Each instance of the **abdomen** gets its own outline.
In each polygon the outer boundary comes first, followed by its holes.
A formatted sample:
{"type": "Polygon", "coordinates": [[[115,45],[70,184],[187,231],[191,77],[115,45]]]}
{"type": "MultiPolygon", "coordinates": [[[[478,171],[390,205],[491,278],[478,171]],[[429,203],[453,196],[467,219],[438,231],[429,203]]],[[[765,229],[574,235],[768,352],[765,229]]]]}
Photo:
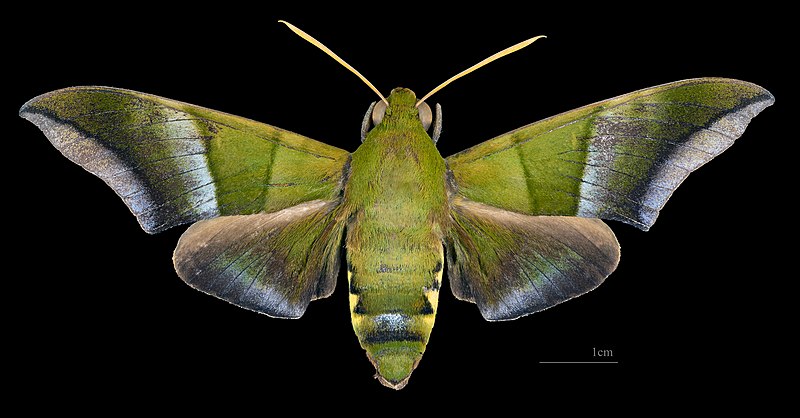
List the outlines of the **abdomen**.
{"type": "Polygon", "coordinates": [[[426,234],[414,234],[386,225],[385,219],[359,219],[350,224],[347,237],[347,263],[350,297],[351,318],[356,335],[381,377],[393,386],[403,384],[421,358],[433,327],[437,306],[443,266],[443,250],[440,238],[431,231],[426,234]]]}

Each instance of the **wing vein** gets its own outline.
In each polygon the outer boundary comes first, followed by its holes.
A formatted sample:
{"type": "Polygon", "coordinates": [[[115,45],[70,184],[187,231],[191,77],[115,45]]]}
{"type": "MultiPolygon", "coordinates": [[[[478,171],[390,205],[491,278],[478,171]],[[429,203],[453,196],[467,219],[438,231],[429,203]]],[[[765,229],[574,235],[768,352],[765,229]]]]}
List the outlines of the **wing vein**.
{"type": "Polygon", "coordinates": [[[596,119],[606,119],[629,120],[634,120],[652,122],[667,125],[674,125],[695,128],[715,133],[733,140],[737,139],[739,137],[724,132],[713,129],[707,126],[697,124],[683,121],[671,120],[665,120],[653,118],[648,118],[628,116],[618,115],[599,115],[596,119]]]}

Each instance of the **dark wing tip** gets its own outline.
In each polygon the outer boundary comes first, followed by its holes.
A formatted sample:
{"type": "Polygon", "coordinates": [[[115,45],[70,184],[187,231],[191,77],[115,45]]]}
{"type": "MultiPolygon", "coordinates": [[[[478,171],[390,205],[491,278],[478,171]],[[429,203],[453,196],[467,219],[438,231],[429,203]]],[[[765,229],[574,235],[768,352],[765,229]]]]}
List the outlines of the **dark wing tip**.
{"type": "Polygon", "coordinates": [[[72,86],[59,89],[44,93],[34,97],[23,104],[19,110],[19,116],[28,119],[25,115],[26,114],[34,112],[35,105],[42,100],[50,97],[69,92],[83,90],[100,90],[127,93],[138,93],[131,90],[105,86],[93,85],[95,86],[72,86]]]}
{"type": "MultiPolygon", "coordinates": [[[[752,92],[740,97],[739,105],[731,108],[719,116],[714,122],[736,120],[735,128],[722,128],[730,139],[736,140],[740,138],[751,121],[765,109],[775,103],[775,97],[771,92],[757,84],[736,79],[724,78],[701,78],[686,81],[702,83],[733,84],[746,88],[752,92]]],[[[634,223],[630,219],[611,217],[609,219],[621,221],[632,225],[644,231],[648,231],[655,223],[661,210],[673,194],[669,193],[659,204],[655,211],[650,215],[634,223]]],[[[675,186],[673,191],[693,172],[705,163],[687,172],[675,186]]],[[[713,158],[725,151],[726,147],[714,153],[713,158]]]]}
{"type": "MultiPolygon", "coordinates": [[[[85,170],[99,177],[115,191],[123,200],[137,219],[138,223],[147,234],[156,234],[167,229],[171,226],[155,222],[135,212],[118,187],[110,181],[108,176],[103,167],[96,164],[101,159],[95,154],[90,158],[76,151],[68,145],[73,141],[87,139],[82,132],[77,131],[74,125],[60,118],[57,112],[48,108],[47,102],[42,103],[43,100],[53,98],[58,101],[58,96],[64,93],[78,90],[99,89],[121,91],[121,89],[93,86],[80,86],[60,89],[42,94],[31,99],[22,105],[19,110],[19,116],[35,125],[44,135],[52,145],[68,159],[80,166],[85,170]]],[[[100,151],[101,145],[94,148],[96,152],[100,151]]],[[[80,148],[85,151],[86,147],[80,148]]]]}
{"type": "Polygon", "coordinates": [[[18,115],[21,117],[30,121],[30,119],[28,116],[31,112],[31,110],[37,102],[38,102],[43,98],[58,92],[56,91],[53,92],[46,93],[37,96],[29,100],[22,105],[19,110],[18,115]]]}
{"type": "Polygon", "coordinates": [[[29,111],[31,104],[35,99],[33,99],[29,101],[22,105],[18,112],[18,115],[23,118],[30,121],[29,117],[28,116],[30,112],[29,111]]]}
{"type": "Polygon", "coordinates": [[[31,117],[35,113],[40,113],[35,110],[37,103],[43,99],[59,92],[61,90],[56,90],[58,91],[49,92],[35,97],[29,100],[22,105],[19,110],[18,115],[21,117],[38,126],[41,126],[31,117]]]}
{"type": "Polygon", "coordinates": [[[746,87],[758,93],[753,95],[752,95],[749,100],[743,100],[744,105],[761,104],[757,111],[751,116],[754,117],[764,109],[774,104],[775,102],[775,96],[767,89],[757,84],[741,80],[728,78],[704,78],[702,79],[697,79],[698,81],[709,82],[714,82],[734,84],[746,87]]]}
{"type": "Polygon", "coordinates": [[[84,88],[82,87],[68,87],[66,88],[60,89],[44,93],[34,97],[23,104],[19,110],[19,116],[28,119],[25,115],[31,113],[31,109],[35,107],[35,104],[43,99],[59,94],[63,92],[75,89],[84,88]]]}
{"type": "Polygon", "coordinates": [[[757,87],[761,90],[764,98],[762,101],[766,103],[765,107],[772,106],[775,102],[775,96],[769,91],[761,86],[755,85],[757,87]]]}

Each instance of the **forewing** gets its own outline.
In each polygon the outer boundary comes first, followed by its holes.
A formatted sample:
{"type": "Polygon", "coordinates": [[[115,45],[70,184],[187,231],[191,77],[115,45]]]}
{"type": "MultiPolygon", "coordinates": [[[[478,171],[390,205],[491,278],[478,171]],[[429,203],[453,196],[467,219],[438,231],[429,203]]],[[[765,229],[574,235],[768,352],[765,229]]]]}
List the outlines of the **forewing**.
{"type": "Polygon", "coordinates": [[[509,320],[545,309],[594,289],[616,268],[619,260],[619,245],[612,231],[599,219],[558,216],[532,216],[520,214],[457,198],[453,201],[451,213],[454,221],[448,240],[448,275],[451,288],[458,299],[475,302],[486,320],[509,320]]]}
{"type": "Polygon", "coordinates": [[[339,264],[343,224],[336,221],[336,202],[314,200],[276,212],[234,216],[224,216],[195,223],[182,235],[174,254],[174,264],[179,276],[190,286],[239,306],[275,317],[298,318],[303,314],[311,300],[329,296],[334,290],[339,264]]]}
{"type": "Polygon", "coordinates": [[[457,195],[502,209],[532,215],[554,215],[609,219],[625,222],[646,230],[655,222],[659,212],[673,192],[690,173],[724,151],[741,135],[752,118],[775,101],[767,90],[753,84],[732,79],[704,78],[676,82],[635,92],[558,115],[502,135],[446,158],[457,187],[457,195]]]}
{"type": "Polygon", "coordinates": [[[145,231],[153,233],[181,224],[223,215],[238,215],[277,211],[316,199],[329,200],[337,198],[343,187],[343,177],[350,155],[345,151],[278,128],[239,117],[147,94],[107,87],[74,87],[47,93],[28,102],[20,109],[20,115],[37,125],[46,135],[54,146],[68,158],[102,179],[119,195],[134,214],[145,231]]]}

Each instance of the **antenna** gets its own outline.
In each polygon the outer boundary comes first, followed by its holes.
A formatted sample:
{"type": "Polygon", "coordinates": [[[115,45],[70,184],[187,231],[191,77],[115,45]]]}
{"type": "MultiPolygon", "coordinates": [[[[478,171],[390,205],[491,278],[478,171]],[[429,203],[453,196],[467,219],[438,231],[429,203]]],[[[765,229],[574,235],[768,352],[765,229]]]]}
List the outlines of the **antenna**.
{"type": "Polygon", "coordinates": [[[387,99],[381,94],[377,88],[373,85],[361,74],[357,70],[347,63],[336,54],[320,42],[300,29],[288,22],[283,20],[277,21],[284,24],[296,34],[313,45],[320,49],[343,66],[352,72],[357,76],[376,93],[387,106],[389,105],[387,99]]]}
{"type": "Polygon", "coordinates": [[[415,105],[418,106],[431,96],[452,82],[486,65],[493,61],[515,52],[526,47],[541,38],[547,38],[543,35],[534,37],[514,45],[494,54],[463,71],[457,74],[438,86],[421,98],[415,105]]]}

